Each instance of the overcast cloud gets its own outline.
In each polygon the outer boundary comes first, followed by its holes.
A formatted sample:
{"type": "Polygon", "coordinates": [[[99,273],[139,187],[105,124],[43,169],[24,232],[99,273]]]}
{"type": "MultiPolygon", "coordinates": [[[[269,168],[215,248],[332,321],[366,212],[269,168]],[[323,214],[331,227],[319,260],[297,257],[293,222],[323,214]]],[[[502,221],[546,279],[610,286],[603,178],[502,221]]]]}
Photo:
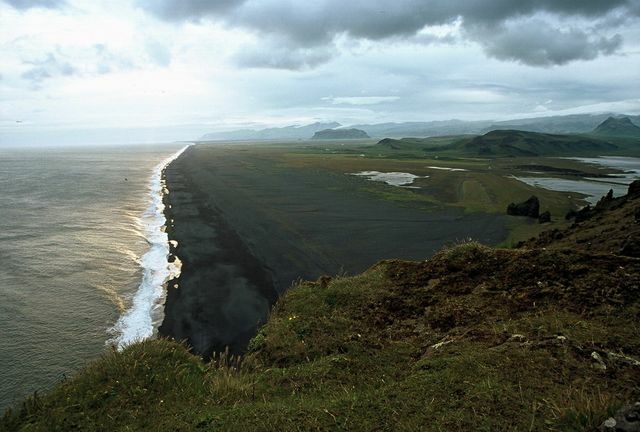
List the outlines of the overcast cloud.
{"type": "MultiPolygon", "coordinates": [[[[422,29],[429,26],[448,25],[460,20],[464,37],[483,46],[487,54],[502,60],[513,60],[536,66],[547,66],[577,60],[592,59],[600,55],[610,55],[618,49],[622,42],[620,35],[610,33],[616,30],[615,22],[608,17],[638,15],[638,4],[637,0],[520,0],[516,1],[494,0],[395,0],[390,2],[329,0],[305,1],[255,0],[222,1],[210,2],[199,0],[139,0],[138,5],[161,18],[170,21],[215,19],[234,27],[240,27],[266,35],[275,35],[306,49],[304,53],[308,56],[310,47],[330,45],[335,38],[344,35],[372,40],[414,36],[422,29]],[[567,28],[567,20],[573,19],[591,19],[594,25],[587,29],[567,28]]],[[[277,67],[288,63],[291,67],[314,65],[323,56],[313,55],[314,61],[309,62],[301,61],[301,48],[291,49],[292,61],[286,61],[280,52],[274,58],[265,58],[263,51],[252,46],[251,51],[241,56],[243,65],[277,67]]]]}
{"type": "Polygon", "coordinates": [[[343,124],[457,119],[503,119],[526,116],[612,111],[640,114],[640,0],[313,0],[110,0],[0,0],[0,144],[15,140],[26,142],[39,136],[64,136],[65,131],[100,129],[103,138],[109,129],[145,130],[140,139],[157,139],[156,130],[168,139],[191,139],[212,130],[336,121],[343,124]]]}

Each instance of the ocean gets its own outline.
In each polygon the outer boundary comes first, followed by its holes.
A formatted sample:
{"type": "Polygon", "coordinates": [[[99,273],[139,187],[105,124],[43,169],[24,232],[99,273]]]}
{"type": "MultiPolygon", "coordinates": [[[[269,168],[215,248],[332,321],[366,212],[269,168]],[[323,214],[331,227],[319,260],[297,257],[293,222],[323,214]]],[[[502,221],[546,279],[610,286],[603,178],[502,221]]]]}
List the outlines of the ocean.
{"type": "Polygon", "coordinates": [[[63,380],[111,347],[120,347],[134,340],[151,336],[162,318],[163,281],[180,269],[167,262],[168,247],[167,238],[163,231],[161,168],[185,146],[178,144],[115,147],[0,149],[0,323],[0,413],[36,391],[42,391],[63,380]]]}

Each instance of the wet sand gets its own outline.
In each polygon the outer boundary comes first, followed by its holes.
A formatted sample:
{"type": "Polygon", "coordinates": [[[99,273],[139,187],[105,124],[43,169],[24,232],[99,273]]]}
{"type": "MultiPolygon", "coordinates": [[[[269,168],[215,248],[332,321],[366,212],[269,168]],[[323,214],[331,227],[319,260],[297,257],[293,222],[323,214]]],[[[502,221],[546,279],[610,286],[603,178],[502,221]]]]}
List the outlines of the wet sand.
{"type": "Polygon", "coordinates": [[[250,147],[224,147],[217,145],[197,145],[189,148],[164,170],[169,194],[165,197],[167,221],[174,220],[168,235],[179,243],[175,251],[182,261],[182,274],[168,289],[164,321],[159,330],[161,334],[187,341],[197,353],[208,356],[229,346],[231,352],[241,353],[256,330],[267,318],[271,307],[279,295],[299,279],[314,280],[323,275],[352,274],[360,272],[382,259],[397,258],[415,260],[426,259],[445,244],[471,237],[487,244],[497,243],[506,237],[506,217],[481,214],[465,214],[457,209],[426,208],[424,203],[399,203],[379,199],[363,192],[364,179],[319,169],[285,167],[274,153],[253,151],[250,147]]]}

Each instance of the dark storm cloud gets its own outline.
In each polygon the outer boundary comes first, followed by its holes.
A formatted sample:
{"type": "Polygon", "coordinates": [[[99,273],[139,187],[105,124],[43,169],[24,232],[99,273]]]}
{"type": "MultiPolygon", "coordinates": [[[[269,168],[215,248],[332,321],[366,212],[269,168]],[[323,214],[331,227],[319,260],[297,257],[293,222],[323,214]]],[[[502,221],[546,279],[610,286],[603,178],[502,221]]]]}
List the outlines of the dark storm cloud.
{"type": "MultiPolygon", "coordinates": [[[[603,54],[610,54],[621,45],[620,37],[607,34],[615,27],[614,15],[638,18],[640,0],[429,0],[396,0],[392,2],[321,0],[311,2],[274,0],[226,0],[218,1],[190,0],[138,0],[139,5],[159,17],[168,21],[215,19],[232,26],[242,27],[259,33],[287,39],[299,47],[330,46],[336,36],[344,34],[354,38],[374,40],[413,36],[426,26],[455,23],[459,19],[463,35],[481,45],[488,55],[504,60],[511,60],[538,66],[561,64],[580,59],[591,59],[603,54]],[[554,23],[543,21],[537,32],[530,24],[526,30],[526,38],[518,34],[517,29],[509,24],[515,21],[528,20],[536,16],[552,16],[554,23]],[[561,28],[578,21],[594,23],[588,28],[561,28]]],[[[293,65],[306,62],[292,61],[293,65]]],[[[264,56],[268,63],[273,59],[264,56]]]]}
{"type": "Polygon", "coordinates": [[[587,32],[576,28],[558,29],[542,21],[534,20],[530,22],[521,22],[516,25],[502,25],[495,27],[486,27],[471,30],[470,34],[475,34],[477,40],[481,40],[485,51],[490,56],[502,60],[511,60],[534,66],[562,65],[575,60],[591,60],[601,55],[609,55],[616,51],[622,44],[622,37],[617,34],[608,37],[587,32]]]}
{"type": "Polygon", "coordinates": [[[4,2],[19,10],[23,10],[40,7],[45,8],[57,8],[65,5],[67,1],[63,0],[1,0],[4,2]]]}

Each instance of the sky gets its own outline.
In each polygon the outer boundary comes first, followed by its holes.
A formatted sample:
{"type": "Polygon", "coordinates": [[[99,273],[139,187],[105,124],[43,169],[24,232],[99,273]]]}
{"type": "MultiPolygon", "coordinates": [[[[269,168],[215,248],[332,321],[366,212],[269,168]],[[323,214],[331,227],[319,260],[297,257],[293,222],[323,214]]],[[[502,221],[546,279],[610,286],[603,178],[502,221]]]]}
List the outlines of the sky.
{"type": "Polygon", "coordinates": [[[640,114],[640,0],[209,0],[0,0],[0,145],[170,141],[195,139],[206,132],[330,121],[348,124],[457,119],[470,120],[504,120],[513,118],[598,112],[640,114]]]}

